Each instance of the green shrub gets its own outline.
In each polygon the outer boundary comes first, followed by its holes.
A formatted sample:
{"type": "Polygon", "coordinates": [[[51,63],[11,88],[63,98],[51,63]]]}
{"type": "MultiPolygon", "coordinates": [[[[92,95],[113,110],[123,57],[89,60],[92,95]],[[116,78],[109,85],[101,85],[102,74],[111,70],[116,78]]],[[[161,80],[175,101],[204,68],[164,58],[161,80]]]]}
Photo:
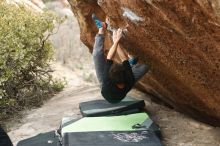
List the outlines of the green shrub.
{"type": "Polygon", "coordinates": [[[54,80],[50,74],[51,70],[49,64],[52,58],[53,54],[53,49],[51,44],[48,38],[53,32],[55,23],[61,23],[62,20],[50,13],[37,13],[27,8],[21,6],[11,5],[5,4],[4,0],[0,2],[0,121],[9,115],[21,110],[27,107],[35,106],[39,106],[43,101],[45,99],[51,96],[54,92],[59,91],[64,87],[62,81],[58,80],[54,80]]]}

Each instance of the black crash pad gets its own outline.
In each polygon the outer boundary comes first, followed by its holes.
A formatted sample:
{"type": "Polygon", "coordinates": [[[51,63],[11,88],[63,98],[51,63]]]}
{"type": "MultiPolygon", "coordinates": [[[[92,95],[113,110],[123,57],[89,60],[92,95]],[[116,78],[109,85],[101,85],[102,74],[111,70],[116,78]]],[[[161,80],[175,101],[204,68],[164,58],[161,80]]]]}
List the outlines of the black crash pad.
{"type": "Polygon", "coordinates": [[[9,137],[5,131],[1,128],[1,125],[0,127],[0,146],[12,146],[12,143],[9,137]]]}
{"type": "Polygon", "coordinates": [[[144,100],[141,100],[135,99],[131,97],[127,97],[119,103],[115,104],[108,103],[106,100],[96,100],[84,102],[80,103],[79,106],[81,112],[84,117],[106,116],[115,115],[119,115],[130,114],[140,112],[141,109],[145,107],[145,103],[144,100]]]}
{"type": "Polygon", "coordinates": [[[18,146],[60,146],[59,138],[55,136],[55,131],[49,131],[51,132],[43,133],[39,134],[33,137],[20,141],[17,145],[18,146]]]}

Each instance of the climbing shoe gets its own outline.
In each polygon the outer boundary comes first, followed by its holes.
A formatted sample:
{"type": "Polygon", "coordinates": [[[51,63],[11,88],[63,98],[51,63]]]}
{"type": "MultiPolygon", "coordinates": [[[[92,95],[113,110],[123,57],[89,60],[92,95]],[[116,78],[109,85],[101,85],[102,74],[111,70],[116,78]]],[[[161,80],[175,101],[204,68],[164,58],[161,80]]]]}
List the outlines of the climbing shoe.
{"type": "Polygon", "coordinates": [[[137,64],[138,60],[138,58],[137,57],[133,57],[129,59],[129,63],[130,65],[134,65],[137,64]]]}
{"type": "Polygon", "coordinates": [[[96,25],[98,29],[101,28],[102,28],[106,29],[107,27],[107,23],[100,21],[98,17],[93,13],[92,16],[92,18],[96,25]]]}

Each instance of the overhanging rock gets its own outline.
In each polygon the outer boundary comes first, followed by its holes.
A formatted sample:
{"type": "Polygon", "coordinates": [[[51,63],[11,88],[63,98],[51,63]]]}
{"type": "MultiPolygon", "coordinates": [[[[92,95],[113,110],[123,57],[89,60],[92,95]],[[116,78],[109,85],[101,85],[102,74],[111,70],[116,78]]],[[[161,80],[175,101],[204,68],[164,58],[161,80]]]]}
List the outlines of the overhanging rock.
{"type": "MultiPolygon", "coordinates": [[[[138,56],[142,62],[146,62],[150,63],[152,67],[150,73],[144,77],[138,85],[138,87],[148,93],[155,95],[181,112],[187,113],[196,118],[214,125],[220,126],[220,20],[219,22],[220,2],[217,0],[185,0],[183,1],[169,0],[96,0],[69,0],[73,11],[78,20],[81,32],[81,39],[88,47],[91,52],[94,41],[94,37],[97,31],[91,18],[91,15],[94,11],[99,17],[103,19],[107,16],[111,19],[111,27],[115,28],[128,26],[121,44],[127,51],[138,56]]],[[[111,44],[109,35],[106,36],[105,47],[109,48],[111,44]]]]}

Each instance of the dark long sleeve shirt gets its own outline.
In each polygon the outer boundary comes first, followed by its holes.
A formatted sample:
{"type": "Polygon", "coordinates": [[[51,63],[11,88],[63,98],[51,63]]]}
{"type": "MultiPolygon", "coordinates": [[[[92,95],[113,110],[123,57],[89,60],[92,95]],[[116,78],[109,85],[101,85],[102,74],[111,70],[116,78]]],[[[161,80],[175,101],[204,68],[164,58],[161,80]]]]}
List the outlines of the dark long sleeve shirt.
{"type": "Polygon", "coordinates": [[[117,103],[121,101],[131,89],[134,85],[135,82],[131,67],[127,59],[126,61],[125,61],[121,64],[124,66],[125,70],[125,87],[121,89],[119,88],[110,80],[109,75],[109,71],[113,63],[113,61],[111,60],[107,60],[105,65],[104,72],[102,87],[101,94],[102,92],[102,95],[108,102],[113,103],[117,103]]]}

